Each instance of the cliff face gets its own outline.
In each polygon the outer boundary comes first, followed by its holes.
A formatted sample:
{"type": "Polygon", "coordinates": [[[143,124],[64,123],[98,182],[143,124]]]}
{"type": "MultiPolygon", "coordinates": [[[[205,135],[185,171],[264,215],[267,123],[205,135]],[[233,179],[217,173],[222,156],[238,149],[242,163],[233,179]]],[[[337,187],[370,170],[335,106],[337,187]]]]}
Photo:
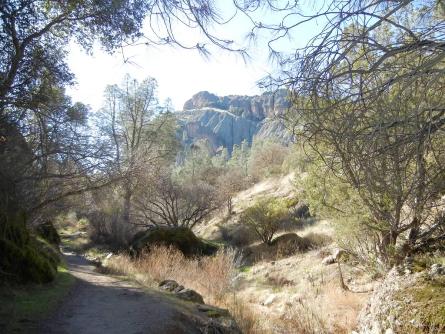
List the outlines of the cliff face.
{"type": "Polygon", "coordinates": [[[281,90],[275,93],[265,93],[259,96],[239,96],[235,95],[220,97],[205,91],[196,94],[184,104],[184,111],[177,114],[182,133],[183,143],[191,143],[199,139],[206,139],[216,151],[219,146],[227,147],[231,152],[233,145],[239,145],[244,139],[251,143],[254,137],[265,138],[274,138],[288,144],[291,138],[278,116],[285,112],[289,106],[287,99],[287,91],[281,90]]]}

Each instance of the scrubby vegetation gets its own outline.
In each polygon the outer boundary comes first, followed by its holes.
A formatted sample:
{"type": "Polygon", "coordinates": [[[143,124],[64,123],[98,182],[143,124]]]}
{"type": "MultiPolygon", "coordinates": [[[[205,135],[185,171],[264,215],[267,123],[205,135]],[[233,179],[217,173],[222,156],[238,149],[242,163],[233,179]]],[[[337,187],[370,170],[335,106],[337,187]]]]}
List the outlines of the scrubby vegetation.
{"type": "MultiPolygon", "coordinates": [[[[0,314],[2,319],[11,314],[34,313],[72,282],[62,268],[59,248],[92,255],[105,271],[126,275],[148,286],[169,278],[200,292],[206,301],[231,309],[246,333],[346,333],[356,329],[366,334],[366,326],[377,332],[438,333],[445,331],[444,287],[445,267],[445,158],[444,1],[342,1],[314,2],[314,9],[294,1],[234,1],[234,16],[226,19],[227,9],[219,10],[213,1],[100,1],[7,1],[0,3],[0,286],[4,300],[11,296],[16,303],[0,314]],[[185,106],[186,113],[175,113],[170,102],[159,102],[157,80],[149,76],[139,81],[126,74],[121,83],[107,86],[101,108],[92,112],[87,104],[72,101],[65,90],[76,81],[66,62],[71,43],[77,43],[91,53],[97,44],[111,54],[120,49],[127,64],[124,45],[173,45],[210,55],[209,45],[248,57],[247,50],[236,41],[213,33],[213,25],[228,25],[241,12],[251,24],[248,37],[262,42],[269,37],[267,48],[279,71],[259,84],[268,91],[257,98],[234,96],[219,97],[205,91],[195,95],[185,106]],[[305,36],[305,31],[314,31],[305,44],[282,53],[279,41],[285,37],[305,36]],[[205,41],[183,42],[175,36],[177,25],[199,30],[205,41]],[[368,304],[357,317],[368,296],[368,304]],[[302,33],[298,29],[313,23],[302,33]]],[[[7,329],[15,329],[15,318],[7,329]]]]}
{"type": "Polygon", "coordinates": [[[265,244],[271,245],[274,236],[279,229],[280,225],[285,219],[289,219],[289,214],[288,209],[281,200],[270,198],[263,198],[265,199],[260,199],[253,205],[244,211],[241,219],[244,223],[250,225],[265,244]]]}

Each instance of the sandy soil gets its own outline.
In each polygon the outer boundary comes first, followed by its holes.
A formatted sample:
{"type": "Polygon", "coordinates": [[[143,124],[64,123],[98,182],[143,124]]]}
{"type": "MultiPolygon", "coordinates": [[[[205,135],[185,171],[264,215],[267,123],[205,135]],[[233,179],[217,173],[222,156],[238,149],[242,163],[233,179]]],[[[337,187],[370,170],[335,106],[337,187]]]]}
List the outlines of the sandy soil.
{"type": "Polygon", "coordinates": [[[130,334],[187,333],[201,333],[190,318],[186,315],[189,310],[181,303],[157,291],[148,291],[130,282],[95,272],[95,268],[83,258],[72,254],[66,255],[70,271],[77,279],[77,283],[70,295],[57,311],[55,315],[41,326],[39,333],[77,334],[120,333],[130,334]]]}

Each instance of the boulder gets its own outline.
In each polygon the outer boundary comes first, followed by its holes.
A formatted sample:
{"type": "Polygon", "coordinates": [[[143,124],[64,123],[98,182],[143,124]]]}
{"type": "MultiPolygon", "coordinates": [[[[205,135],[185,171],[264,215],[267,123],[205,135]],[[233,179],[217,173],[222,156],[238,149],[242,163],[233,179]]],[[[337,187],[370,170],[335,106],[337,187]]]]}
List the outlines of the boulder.
{"type": "Polygon", "coordinates": [[[298,252],[307,251],[311,246],[310,241],[306,239],[301,237],[295,233],[287,233],[275,238],[272,242],[272,246],[276,246],[280,251],[284,255],[290,256],[298,252]]]}
{"type": "Polygon", "coordinates": [[[178,292],[175,293],[175,296],[181,299],[192,302],[201,304],[205,304],[204,303],[203,297],[200,294],[193,290],[184,288],[178,292]]]}
{"type": "Polygon", "coordinates": [[[374,290],[360,314],[358,318],[358,333],[362,334],[379,333],[428,333],[435,334],[444,333],[445,315],[445,278],[441,276],[430,277],[426,272],[416,272],[412,274],[405,274],[400,272],[400,268],[394,267],[388,273],[382,282],[374,288],[374,290]]]}
{"type": "Polygon", "coordinates": [[[333,264],[338,262],[343,254],[345,254],[345,251],[340,249],[336,249],[333,253],[332,255],[326,257],[322,260],[322,264],[327,265],[333,264]]]}
{"type": "Polygon", "coordinates": [[[212,306],[200,304],[197,307],[198,311],[203,313],[209,320],[203,323],[200,330],[204,333],[213,334],[240,334],[242,333],[236,322],[230,314],[228,310],[223,309],[212,306]]]}
{"type": "Polygon", "coordinates": [[[177,293],[185,289],[186,288],[182,285],[180,285],[176,287],[173,291],[175,293],[177,293]]]}
{"type": "Polygon", "coordinates": [[[177,297],[181,299],[201,304],[205,304],[203,298],[200,294],[193,290],[185,288],[184,286],[178,284],[176,281],[172,280],[165,280],[159,283],[159,287],[164,290],[171,292],[177,297]]]}
{"type": "Polygon", "coordinates": [[[178,288],[179,284],[176,281],[172,280],[164,280],[159,283],[159,287],[164,290],[166,290],[172,292],[177,288],[178,288]]]}
{"type": "Polygon", "coordinates": [[[181,251],[185,256],[212,255],[218,250],[218,247],[195,236],[195,235],[190,229],[184,228],[169,228],[160,227],[140,232],[136,234],[130,244],[130,254],[134,256],[139,256],[143,250],[149,250],[151,247],[159,245],[170,246],[174,247],[181,251]]]}
{"type": "Polygon", "coordinates": [[[275,301],[276,297],[275,295],[269,295],[267,299],[266,297],[266,300],[261,304],[264,306],[268,306],[270,305],[275,301]]]}

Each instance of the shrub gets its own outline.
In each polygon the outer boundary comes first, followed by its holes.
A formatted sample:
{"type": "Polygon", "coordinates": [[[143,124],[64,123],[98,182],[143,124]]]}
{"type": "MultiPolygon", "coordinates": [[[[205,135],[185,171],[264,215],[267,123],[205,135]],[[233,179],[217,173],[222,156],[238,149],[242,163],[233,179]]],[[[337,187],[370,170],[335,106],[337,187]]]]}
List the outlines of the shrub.
{"type": "Polygon", "coordinates": [[[236,247],[244,247],[256,242],[259,240],[258,236],[255,231],[254,231],[247,225],[241,225],[237,224],[233,225],[227,227],[223,225],[219,226],[221,233],[222,239],[224,242],[236,247]]]}
{"type": "Polygon", "coordinates": [[[289,148],[288,148],[277,142],[269,140],[255,140],[252,145],[251,153],[248,161],[249,169],[249,173],[254,179],[259,180],[274,175],[281,174],[283,170],[282,167],[284,161],[289,153],[289,148]]]}
{"type": "Polygon", "coordinates": [[[273,198],[264,198],[259,200],[252,206],[246,209],[241,216],[241,221],[251,226],[265,244],[271,245],[273,237],[280,227],[280,224],[289,217],[288,210],[285,203],[281,200],[273,198]]]}

